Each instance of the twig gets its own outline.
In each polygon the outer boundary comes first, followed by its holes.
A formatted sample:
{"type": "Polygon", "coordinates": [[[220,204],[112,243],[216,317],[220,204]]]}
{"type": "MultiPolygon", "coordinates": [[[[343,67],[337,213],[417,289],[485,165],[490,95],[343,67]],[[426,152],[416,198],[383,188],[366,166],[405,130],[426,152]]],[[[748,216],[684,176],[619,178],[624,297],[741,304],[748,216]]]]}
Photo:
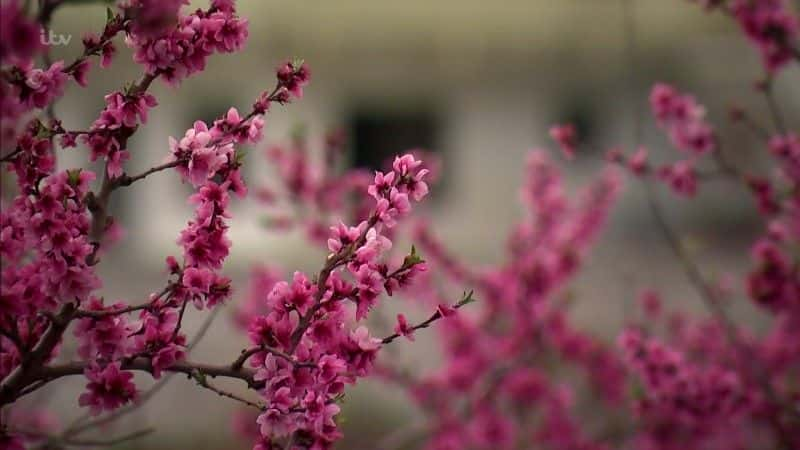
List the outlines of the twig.
{"type": "Polygon", "coordinates": [[[216,387],[208,382],[205,374],[199,370],[194,370],[191,374],[192,378],[196,381],[198,385],[214,392],[221,396],[235,400],[262,411],[266,409],[266,406],[253,402],[229,392],[216,387]]]}
{"type": "Polygon", "coordinates": [[[739,120],[744,124],[756,135],[760,138],[764,140],[768,140],[770,138],[770,134],[765,127],[760,124],[752,117],[744,111],[740,111],[739,120]]]}
{"type": "Polygon", "coordinates": [[[651,183],[643,180],[648,207],[657,226],[671,250],[679,261],[690,282],[696,289],[704,303],[708,308],[722,324],[728,336],[732,343],[738,343],[739,339],[733,322],[717,299],[717,295],[705,279],[698,266],[681,243],[679,238],[669,224],[659,203],[654,189],[651,183]]]}
{"type": "Polygon", "coordinates": [[[777,130],[782,134],[786,134],[786,129],[781,111],[773,94],[773,87],[774,81],[769,77],[765,83],[763,91],[773,122],[777,130]]]}
{"type": "MultiPolygon", "coordinates": [[[[412,332],[420,329],[429,327],[433,323],[443,317],[441,311],[437,309],[437,311],[431,315],[428,319],[418,324],[411,327],[412,332]]],[[[473,291],[469,292],[464,294],[463,298],[458,303],[453,306],[454,309],[458,309],[477,300],[473,298],[473,291]]],[[[401,336],[398,332],[386,337],[381,340],[381,344],[388,344],[401,336]]]]}
{"type": "Polygon", "coordinates": [[[78,310],[75,314],[74,318],[88,318],[99,319],[111,316],[115,316],[146,309],[152,306],[151,302],[143,304],[130,306],[118,309],[102,310],[93,311],[89,310],[78,310]]]}
{"type": "Polygon", "coordinates": [[[252,356],[260,352],[267,352],[283,359],[298,367],[309,367],[316,368],[316,364],[312,363],[296,361],[292,356],[278,349],[267,346],[260,346],[242,350],[240,355],[231,365],[231,369],[236,370],[241,369],[246,361],[252,356]]]}
{"type": "Polygon", "coordinates": [[[168,283],[167,286],[148,302],[142,304],[129,306],[117,309],[99,310],[95,311],[89,310],[77,310],[72,318],[89,318],[100,319],[105,317],[119,315],[146,309],[152,307],[154,303],[172,290],[176,286],[172,283],[168,283]]]}
{"type": "Polygon", "coordinates": [[[17,146],[13,151],[6,155],[2,157],[0,157],[0,162],[6,162],[10,161],[18,154],[22,151],[21,147],[17,146]]]}
{"type": "Polygon", "coordinates": [[[121,187],[128,186],[138,181],[143,179],[152,174],[171,168],[176,167],[186,161],[181,160],[177,160],[153,167],[141,173],[134,176],[123,175],[115,181],[115,184],[112,190],[114,190],[121,187]]]}

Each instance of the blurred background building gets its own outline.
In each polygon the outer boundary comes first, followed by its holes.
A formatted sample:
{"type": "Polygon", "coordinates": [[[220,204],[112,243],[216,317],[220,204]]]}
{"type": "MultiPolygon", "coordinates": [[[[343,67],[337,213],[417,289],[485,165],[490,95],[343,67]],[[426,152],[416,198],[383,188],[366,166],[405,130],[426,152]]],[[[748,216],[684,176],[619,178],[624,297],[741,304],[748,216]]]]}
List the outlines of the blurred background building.
{"type": "MultiPolygon", "coordinates": [[[[750,85],[763,75],[757,56],[725,17],[705,15],[699,6],[683,0],[630,0],[626,11],[623,0],[508,0],[500,2],[407,0],[400,2],[354,0],[240,1],[241,14],[250,20],[250,39],[244,52],[210,58],[208,69],[174,89],[157,82],[153,90],[160,103],[145,126],[130,143],[132,173],[159,164],[168,154],[167,136],[180,136],[197,119],[211,120],[233,106],[246,111],[258,93],[272,86],[275,66],[288,57],[302,57],[312,69],[312,82],[301,102],[272,110],[267,119],[266,142],[286,141],[294,127],[304,125],[313,141],[329,129],[341,127],[349,133],[350,162],[367,165],[408,148],[421,147],[437,153],[443,161],[442,185],[424,208],[449,248],[477,266],[503,257],[505,232],[520,215],[517,197],[526,152],[537,147],[555,149],[546,132],[551,123],[575,122],[584,143],[575,162],[563,164],[569,181],[577,187],[600,168],[604,151],[617,145],[630,150],[635,143],[634,120],[643,118],[643,140],[657,159],[669,159],[672,149],[650,120],[646,97],[653,82],[666,80],[696,94],[725,136],[725,150],[739,164],[758,165],[764,146],[743,127],[727,121],[727,108],[734,102],[766,120],[766,107],[750,85]],[[635,27],[635,43],[626,32],[626,13],[635,27]]],[[[655,230],[636,185],[631,183],[587,269],[574,288],[579,321],[603,334],[622,324],[638,289],[651,286],[668,288],[670,302],[697,302],[655,230]]],[[[170,174],[160,174],[116,194],[112,210],[127,230],[126,240],[104,259],[100,269],[109,281],[103,292],[110,299],[142,300],[164,282],[163,257],[177,253],[175,238],[192,213],[185,199],[190,189],[170,174]]],[[[188,380],[177,379],[127,423],[157,425],[156,437],[129,444],[128,448],[244,449],[248,443],[234,443],[228,424],[236,405],[199,391],[188,380]]],[[[721,183],[701,192],[699,205],[670,200],[670,219],[715,274],[741,269],[753,226],[752,205],[730,202],[732,186],[721,183]]],[[[234,245],[226,269],[241,294],[251,264],[265,260],[292,270],[316,270],[324,257],[295,234],[267,232],[262,223],[264,212],[252,199],[235,206],[231,234],[234,245]]],[[[380,384],[365,384],[349,395],[346,408],[348,439],[339,448],[373,450],[376,437],[400,423],[418,420],[400,394],[380,384]]],[[[102,95],[132,81],[140,70],[131,63],[129,51],[119,42],[121,52],[111,69],[90,72],[91,89],[71,88],[56,110],[68,128],[85,129],[103,107],[102,95]]],[[[82,4],[60,8],[54,17],[53,31],[74,36],[70,44],[53,50],[56,58],[73,59],[81,49],[79,37],[83,30],[101,30],[105,17],[104,7],[82,4]]],[[[224,361],[244,346],[244,337],[235,332],[227,317],[220,317],[191,359],[224,361]]],[[[780,106],[795,123],[800,116],[800,72],[795,65],[777,80],[780,106]]],[[[75,377],[69,389],[51,389],[31,400],[56,404],[67,424],[78,414],[75,392],[84,382],[75,377]]],[[[275,176],[258,149],[252,149],[245,174],[252,186],[275,176]]],[[[423,337],[421,345],[405,346],[397,356],[413,367],[436,356],[423,337]]],[[[81,147],[63,152],[59,163],[69,167],[86,164],[87,151],[81,147]]],[[[199,325],[203,314],[192,314],[188,330],[199,325]]],[[[739,313],[752,313],[745,305],[739,313]]]]}

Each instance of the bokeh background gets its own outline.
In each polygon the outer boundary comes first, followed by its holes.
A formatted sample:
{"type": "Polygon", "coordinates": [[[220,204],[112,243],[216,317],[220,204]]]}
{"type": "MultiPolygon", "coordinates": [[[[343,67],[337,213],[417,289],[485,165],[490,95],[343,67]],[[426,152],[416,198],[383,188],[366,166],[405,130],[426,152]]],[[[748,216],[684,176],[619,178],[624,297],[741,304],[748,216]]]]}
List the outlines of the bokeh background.
{"type": "MultiPolygon", "coordinates": [[[[144,128],[130,141],[133,173],[164,161],[168,151],[167,136],[180,136],[197,119],[211,120],[233,106],[246,111],[259,92],[272,86],[275,66],[288,57],[304,58],[314,75],[302,101],[272,110],[265,126],[266,142],[285,142],[301,126],[314,144],[327,131],[339,127],[348,133],[348,162],[364,166],[410,148],[421,147],[437,154],[443,162],[441,183],[422,209],[451,251],[477,267],[501,259],[507,230],[521,214],[517,199],[525,155],[533,147],[556,149],[546,134],[551,123],[575,122],[583,141],[577,160],[563,165],[570,184],[578,187],[601,167],[604,150],[617,146],[630,150],[636,142],[635,121],[641,119],[641,142],[651,148],[655,159],[670,159],[673,151],[648,116],[647,95],[653,82],[666,81],[696,93],[723,136],[726,151],[737,164],[759,166],[764,147],[747,129],[726,119],[730,104],[741,105],[766,122],[766,106],[751,85],[763,75],[758,58],[727,18],[707,15],[698,6],[682,0],[407,0],[400,2],[357,0],[239,1],[241,14],[250,20],[250,39],[243,53],[211,57],[206,71],[183,82],[178,90],[157,82],[152,90],[160,102],[144,128]]],[[[637,291],[648,286],[663,289],[669,304],[699,309],[700,305],[656,230],[637,185],[630,183],[609,226],[573,289],[577,322],[610,338],[631,313],[637,291]]],[[[106,298],[140,302],[165,281],[164,256],[178,253],[174,240],[192,212],[185,199],[190,189],[165,172],[115,194],[112,212],[128,231],[125,239],[101,263],[106,298]]],[[[158,397],[114,427],[99,431],[106,436],[136,427],[156,426],[156,434],[119,448],[164,449],[248,449],[231,431],[231,418],[238,405],[196,388],[190,380],[175,376],[158,397]]],[[[667,199],[669,218],[696,256],[714,276],[743,270],[748,245],[759,223],[739,187],[722,182],[703,189],[696,203],[667,199]]],[[[300,232],[278,233],[264,228],[265,210],[253,200],[235,202],[231,233],[234,245],[225,270],[242,296],[250,267],[261,261],[315,273],[325,254],[305,243],[300,232]]],[[[391,430],[425,421],[398,388],[370,381],[348,392],[342,449],[375,449],[391,430]]],[[[89,90],[72,86],[56,110],[67,128],[85,129],[103,107],[102,96],[135,79],[140,71],[130,60],[130,52],[119,42],[120,54],[111,69],[91,71],[89,90]]],[[[93,3],[60,8],[53,19],[53,32],[73,36],[70,44],[53,48],[53,57],[71,60],[81,51],[80,36],[84,30],[101,30],[105,19],[104,8],[93,3]]],[[[226,306],[190,359],[227,362],[247,343],[228,317],[235,305],[226,306]]],[[[84,382],[77,376],[61,386],[51,386],[28,398],[26,405],[50,404],[65,425],[81,415],[76,398],[84,382]]],[[[400,343],[390,356],[415,372],[436,365],[435,332],[425,331],[416,344],[400,343]]],[[[795,64],[777,80],[778,103],[791,124],[800,119],[800,71],[795,64]]],[[[251,150],[244,173],[251,187],[270,182],[276,176],[259,147],[251,150]]],[[[85,166],[86,149],[62,151],[59,163],[66,167],[85,166]]],[[[742,300],[734,313],[758,326],[761,317],[742,300]]],[[[191,312],[186,324],[190,337],[207,313],[191,312]]],[[[244,386],[221,384],[244,395],[244,386]]],[[[140,377],[142,388],[152,383],[148,376],[140,377]]],[[[67,342],[64,355],[75,350],[67,342]]]]}

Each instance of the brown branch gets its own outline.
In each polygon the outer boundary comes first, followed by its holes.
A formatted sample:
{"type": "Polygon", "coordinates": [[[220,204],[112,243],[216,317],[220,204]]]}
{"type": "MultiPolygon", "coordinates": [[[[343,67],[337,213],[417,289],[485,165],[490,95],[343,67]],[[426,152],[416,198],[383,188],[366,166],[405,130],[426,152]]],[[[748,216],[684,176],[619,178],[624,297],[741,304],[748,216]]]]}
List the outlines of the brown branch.
{"type": "Polygon", "coordinates": [[[92,311],[94,310],[76,310],[74,314],[73,318],[90,318],[99,319],[111,316],[119,315],[137,311],[150,308],[158,300],[168,293],[175,287],[175,283],[168,283],[166,287],[157,294],[148,302],[142,304],[129,306],[116,309],[111,309],[92,311]]]}
{"type": "Polygon", "coordinates": [[[139,174],[132,176],[125,174],[115,180],[115,184],[112,190],[122,187],[129,186],[134,183],[145,178],[150,175],[170,168],[176,167],[186,162],[182,160],[176,160],[157,166],[153,167],[139,174]]]}
{"type": "MultiPolygon", "coordinates": [[[[125,415],[135,411],[140,408],[166,386],[169,381],[177,374],[173,372],[166,375],[146,391],[139,395],[135,403],[125,406],[113,411],[107,416],[82,424],[80,424],[90,417],[86,416],[77,420],[63,431],[61,437],[68,437],[77,435],[87,430],[108,424],[116,420],[125,415]]],[[[190,354],[192,349],[200,342],[221,310],[219,307],[212,310],[186,348],[186,355],[190,354]]]]}
{"type": "Polygon", "coordinates": [[[281,358],[298,367],[302,367],[317,368],[316,364],[312,363],[296,361],[292,356],[278,349],[267,346],[260,346],[242,350],[240,355],[231,365],[231,369],[236,370],[240,370],[248,359],[254,355],[261,352],[267,352],[281,358]]]}
{"type": "Polygon", "coordinates": [[[22,148],[18,145],[13,151],[8,154],[4,156],[0,157],[0,162],[9,162],[20,153],[22,152],[22,148]]]}
{"type": "MultiPolygon", "coordinates": [[[[166,372],[181,373],[191,376],[198,371],[204,375],[212,377],[223,377],[237,379],[244,381],[252,388],[258,387],[259,383],[254,378],[255,370],[244,368],[234,370],[228,365],[214,365],[184,361],[180,361],[162,370],[166,372]]],[[[72,362],[61,365],[43,367],[37,373],[36,380],[43,380],[50,381],[67,376],[82,375],[89,362],[72,362]]],[[[121,361],[121,370],[141,371],[153,374],[153,368],[150,359],[145,357],[141,357],[128,361],[121,361]]]]}
{"type": "Polygon", "coordinates": [[[63,2],[63,0],[41,0],[39,6],[40,8],[37,15],[36,20],[42,25],[46,27],[49,26],[52,16],[55,11],[63,2]]]}
{"type": "Polygon", "coordinates": [[[92,311],[88,310],[78,310],[75,314],[74,318],[88,318],[99,319],[112,316],[125,314],[149,308],[151,304],[149,301],[148,303],[116,309],[92,311]]]}
{"type": "Polygon", "coordinates": [[[60,340],[75,312],[76,306],[71,303],[64,304],[51,320],[47,329],[40,340],[28,354],[24,355],[21,364],[14,369],[9,375],[4,378],[0,384],[0,406],[10,403],[20,396],[23,388],[38,380],[36,376],[40,373],[45,362],[50,356],[53,350],[60,340]]]}

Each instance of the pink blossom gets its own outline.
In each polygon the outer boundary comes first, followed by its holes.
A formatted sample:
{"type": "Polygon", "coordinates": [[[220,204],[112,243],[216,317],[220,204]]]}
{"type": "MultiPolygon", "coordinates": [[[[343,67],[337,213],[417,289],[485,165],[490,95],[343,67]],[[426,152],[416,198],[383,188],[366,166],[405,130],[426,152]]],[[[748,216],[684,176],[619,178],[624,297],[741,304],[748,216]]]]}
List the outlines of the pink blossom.
{"type": "MultiPolygon", "coordinates": [[[[109,360],[128,355],[129,351],[127,339],[132,331],[132,326],[128,323],[127,318],[124,314],[111,314],[99,319],[93,318],[81,319],[75,328],[74,333],[80,343],[78,354],[87,361],[98,357],[109,360]]],[[[85,309],[91,311],[103,311],[109,309],[116,309],[121,310],[127,305],[123,302],[118,302],[112,305],[105,306],[102,299],[91,297],[85,309]]]]}
{"type": "Polygon", "coordinates": [[[184,270],[182,281],[189,293],[193,295],[204,295],[208,294],[215,275],[208,269],[189,267],[184,270]]]}
{"type": "Polygon", "coordinates": [[[55,100],[63,95],[63,91],[67,76],[63,71],[64,67],[63,61],[56,61],[47,70],[37,69],[28,70],[25,76],[25,88],[21,94],[22,101],[27,103],[29,107],[44,108],[55,100]]]}
{"type": "Polygon", "coordinates": [[[575,155],[577,141],[576,130],[573,124],[565,124],[561,125],[555,125],[550,128],[549,132],[550,136],[559,146],[567,159],[574,159],[575,155]]]}
{"type": "Polygon", "coordinates": [[[640,147],[627,161],[628,168],[636,175],[643,175],[648,169],[647,163],[648,153],[646,148],[640,147]]]}
{"type": "Polygon", "coordinates": [[[303,97],[303,89],[310,79],[310,72],[307,66],[303,62],[287,61],[277,68],[277,76],[281,87],[285,88],[292,96],[299,99],[303,97]]]}
{"type": "MultiPolygon", "coordinates": [[[[358,227],[348,227],[341,222],[339,224],[330,228],[331,236],[327,241],[328,247],[330,251],[335,253],[340,251],[343,248],[356,242],[366,228],[366,222],[360,223],[358,227]]],[[[375,233],[372,233],[373,241],[375,241],[375,233]]],[[[358,251],[362,251],[361,247],[358,251]]]]}
{"type": "Polygon", "coordinates": [[[735,0],[730,7],[731,12],[738,22],[740,27],[751,43],[759,49],[764,65],[768,71],[774,72],[785,66],[793,57],[792,44],[797,36],[800,26],[797,19],[784,0],[763,0],[757,1],[735,0]]]}
{"type": "Polygon", "coordinates": [[[714,150],[716,145],[713,128],[705,121],[705,110],[691,95],[680,93],[673,87],[659,82],[652,88],[650,96],[651,109],[661,128],[665,130],[673,143],[678,149],[691,152],[697,155],[705,154],[714,150]]]}
{"type": "Polygon", "coordinates": [[[680,195],[691,197],[695,195],[697,190],[697,179],[693,163],[689,160],[680,160],[671,165],[667,165],[663,166],[658,169],[658,176],[671,187],[674,192],[680,195]]]}
{"type": "Polygon", "coordinates": [[[87,367],[85,374],[89,382],[86,386],[87,391],[80,395],[79,402],[81,406],[88,406],[92,415],[97,415],[103,411],[112,411],[117,408],[136,399],[137,395],[136,387],[131,381],[133,374],[127,371],[121,371],[119,363],[113,363],[102,367],[95,365],[87,367]]]}
{"type": "Polygon", "coordinates": [[[414,330],[409,325],[404,315],[399,313],[397,316],[397,323],[394,330],[396,333],[407,338],[407,339],[414,342],[414,330]]]}

